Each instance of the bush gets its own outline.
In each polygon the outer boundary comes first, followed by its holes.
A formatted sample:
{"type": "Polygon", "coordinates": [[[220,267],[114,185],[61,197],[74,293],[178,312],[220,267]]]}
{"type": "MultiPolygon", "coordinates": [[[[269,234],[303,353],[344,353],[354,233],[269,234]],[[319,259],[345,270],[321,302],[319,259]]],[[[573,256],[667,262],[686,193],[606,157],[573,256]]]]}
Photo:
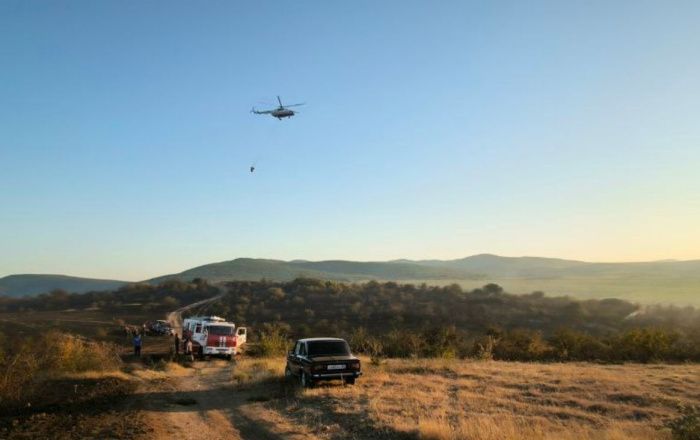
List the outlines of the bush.
{"type": "Polygon", "coordinates": [[[287,330],[280,325],[271,324],[266,324],[260,332],[257,344],[252,347],[251,353],[252,355],[264,357],[269,356],[277,356],[286,354],[289,347],[289,343],[287,335],[287,330]]]}
{"type": "Polygon", "coordinates": [[[608,360],[612,357],[609,344],[599,339],[584,333],[575,331],[571,329],[564,328],[556,331],[553,336],[549,338],[553,358],[560,361],[608,360]]]}
{"type": "Polygon", "coordinates": [[[393,330],[386,335],[383,339],[383,343],[384,353],[390,357],[418,357],[423,355],[427,346],[422,336],[411,330],[393,330]]]}
{"type": "Polygon", "coordinates": [[[68,372],[97,371],[118,368],[121,362],[113,347],[103,343],[91,342],[83,338],[56,332],[51,332],[43,338],[41,344],[44,348],[44,367],[56,372],[64,373],[68,372]]]}
{"type": "Polygon", "coordinates": [[[496,337],[493,335],[487,335],[484,337],[479,339],[474,342],[474,346],[472,352],[472,356],[476,359],[485,361],[489,360],[493,360],[494,356],[494,352],[497,341],[496,337]]]}
{"type": "Polygon", "coordinates": [[[496,345],[494,351],[495,358],[500,360],[527,361],[543,360],[551,355],[551,348],[543,338],[540,332],[522,329],[507,332],[503,335],[496,345]]]}
{"type": "Polygon", "coordinates": [[[685,407],[680,407],[680,416],[666,423],[666,425],[671,431],[674,440],[700,440],[700,410],[694,406],[689,406],[685,407]]]}
{"type": "Polygon", "coordinates": [[[383,347],[382,342],[375,338],[371,337],[367,339],[367,344],[368,350],[367,352],[370,356],[370,360],[372,365],[379,365],[383,363],[384,354],[383,353],[383,347]]]}
{"type": "Polygon", "coordinates": [[[680,337],[676,332],[659,329],[649,328],[642,328],[629,330],[613,340],[613,350],[621,356],[623,360],[630,360],[644,362],[658,361],[675,357],[674,346],[680,337]]]}
{"type": "Polygon", "coordinates": [[[17,341],[12,352],[8,351],[0,361],[0,406],[15,404],[24,400],[38,391],[43,380],[58,377],[64,374],[88,371],[102,371],[118,369],[121,365],[121,361],[114,346],[104,343],[92,342],[82,338],[67,334],[54,331],[41,337],[24,339],[17,341]]]}

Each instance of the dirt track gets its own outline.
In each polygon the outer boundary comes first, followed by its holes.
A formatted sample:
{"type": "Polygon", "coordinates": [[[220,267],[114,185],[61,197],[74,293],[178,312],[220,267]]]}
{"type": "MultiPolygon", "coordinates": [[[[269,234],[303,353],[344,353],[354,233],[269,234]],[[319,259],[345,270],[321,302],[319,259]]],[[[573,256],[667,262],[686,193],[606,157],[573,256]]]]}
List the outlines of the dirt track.
{"type": "Polygon", "coordinates": [[[219,299],[225,295],[222,293],[213,297],[184,306],[178,309],[167,314],[166,318],[169,323],[174,330],[180,335],[182,335],[181,327],[182,325],[182,313],[189,310],[195,309],[215,301],[219,299]]]}
{"type": "MultiPolygon", "coordinates": [[[[144,382],[134,397],[136,406],[139,407],[149,429],[148,439],[157,439],[188,438],[193,440],[238,439],[254,440],[275,439],[307,439],[315,437],[304,430],[291,424],[276,413],[265,408],[262,404],[254,402],[256,396],[252,391],[234,387],[231,376],[236,366],[235,362],[214,360],[193,363],[191,368],[183,368],[167,371],[165,380],[152,380],[144,382]]],[[[221,298],[223,293],[211,298],[184,306],[167,314],[167,320],[177,333],[181,335],[182,313],[188,311],[195,310],[221,298]]]]}
{"type": "Polygon", "coordinates": [[[236,365],[223,361],[211,361],[209,362],[198,362],[191,368],[171,372],[167,380],[152,380],[143,385],[134,397],[149,428],[148,439],[186,438],[195,440],[232,439],[289,439],[314,438],[313,435],[281,418],[278,414],[265,408],[262,404],[255,402],[255,395],[247,390],[233,387],[230,374],[236,365]]]}

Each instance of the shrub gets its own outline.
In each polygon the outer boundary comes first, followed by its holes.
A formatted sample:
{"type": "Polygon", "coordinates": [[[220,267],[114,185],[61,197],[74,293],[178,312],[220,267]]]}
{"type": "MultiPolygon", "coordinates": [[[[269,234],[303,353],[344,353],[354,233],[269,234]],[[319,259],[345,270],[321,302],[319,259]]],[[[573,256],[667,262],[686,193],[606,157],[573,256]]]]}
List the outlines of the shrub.
{"type": "Polygon", "coordinates": [[[253,346],[251,353],[252,355],[261,356],[276,356],[285,354],[289,348],[289,343],[286,330],[282,326],[273,324],[266,324],[260,332],[257,344],[253,346]]]}
{"type": "Polygon", "coordinates": [[[666,425],[671,431],[674,440],[700,440],[700,410],[694,406],[682,407],[679,408],[680,416],[666,423],[666,425]]]}
{"type": "Polygon", "coordinates": [[[487,335],[484,337],[479,339],[474,342],[473,353],[472,352],[473,357],[479,360],[493,360],[494,356],[494,352],[497,342],[497,338],[492,335],[487,335]]]}
{"type": "Polygon", "coordinates": [[[424,354],[426,344],[422,336],[410,330],[393,330],[383,338],[383,343],[384,353],[390,357],[418,357],[424,354]]]}
{"type": "Polygon", "coordinates": [[[623,360],[631,360],[643,362],[649,362],[672,358],[677,354],[674,351],[674,346],[680,336],[675,332],[652,328],[642,328],[629,330],[613,340],[613,350],[621,356],[623,360]]]}
{"type": "Polygon", "coordinates": [[[455,326],[432,328],[423,332],[421,336],[426,343],[426,350],[423,352],[429,357],[435,357],[449,359],[454,358],[460,355],[460,351],[468,351],[462,350],[465,345],[462,336],[457,330],[455,326]]]}
{"type": "Polygon", "coordinates": [[[495,358],[501,360],[527,361],[542,360],[551,355],[551,348],[543,338],[540,332],[521,329],[506,332],[495,347],[494,352],[495,358]]]}
{"type": "Polygon", "coordinates": [[[383,363],[384,354],[383,353],[383,347],[382,343],[377,338],[369,337],[366,342],[368,349],[367,353],[370,355],[370,360],[372,365],[379,365],[383,363]]]}
{"type": "Polygon", "coordinates": [[[548,341],[551,347],[553,358],[561,361],[578,360],[610,360],[612,356],[610,350],[609,344],[604,341],[587,334],[569,329],[563,328],[556,331],[548,341]]]}
{"type": "Polygon", "coordinates": [[[62,374],[89,371],[103,371],[116,369],[121,366],[121,361],[114,346],[104,343],[92,342],[80,337],[54,331],[41,337],[19,340],[14,345],[15,349],[0,360],[0,406],[19,402],[36,393],[44,379],[61,376],[62,374]]]}
{"type": "Polygon", "coordinates": [[[369,334],[364,327],[356,327],[353,331],[348,341],[351,348],[353,352],[358,353],[369,353],[369,346],[368,342],[370,337],[369,334]]]}

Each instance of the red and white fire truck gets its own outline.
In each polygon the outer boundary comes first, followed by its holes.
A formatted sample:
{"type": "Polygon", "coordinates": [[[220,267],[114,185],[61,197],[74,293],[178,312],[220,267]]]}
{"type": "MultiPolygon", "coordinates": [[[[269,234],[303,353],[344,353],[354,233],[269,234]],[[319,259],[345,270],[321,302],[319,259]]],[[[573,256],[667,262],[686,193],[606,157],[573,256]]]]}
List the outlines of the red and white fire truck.
{"type": "Polygon", "coordinates": [[[241,347],[245,344],[247,336],[247,329],[244,327],[236,327],[234,323],[228,322],[223,318],[215,316],[196,316],[184,319],[183,326],[183,340],[189,337],[192,341],[193,345],[193,352],[201,356],[222,356],[230,358],[241,351],[241,347]]]}

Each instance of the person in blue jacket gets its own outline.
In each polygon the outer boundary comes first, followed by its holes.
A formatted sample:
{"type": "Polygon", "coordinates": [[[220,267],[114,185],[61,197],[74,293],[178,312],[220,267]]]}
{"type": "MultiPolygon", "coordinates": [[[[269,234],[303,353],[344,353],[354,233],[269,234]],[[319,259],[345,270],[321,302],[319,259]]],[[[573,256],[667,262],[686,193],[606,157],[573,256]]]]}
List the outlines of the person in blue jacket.
{"type": "Polygon", "coordinates": [[[141,335],[137,333],[133,340],[134,350],[134,354],[136,357],[140,357],[141,352],[142,340],[141,335]]]}

